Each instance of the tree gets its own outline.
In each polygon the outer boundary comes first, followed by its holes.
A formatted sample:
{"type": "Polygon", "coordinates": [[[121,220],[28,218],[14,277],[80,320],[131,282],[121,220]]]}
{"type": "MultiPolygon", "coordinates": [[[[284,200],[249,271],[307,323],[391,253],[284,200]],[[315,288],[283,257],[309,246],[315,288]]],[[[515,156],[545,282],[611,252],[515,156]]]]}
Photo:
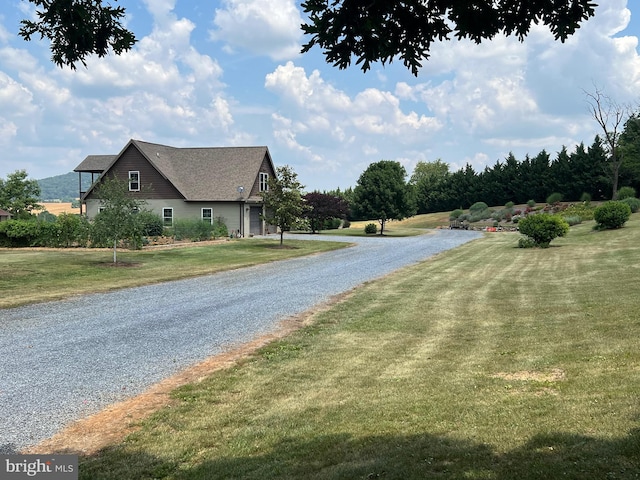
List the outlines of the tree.
{"type": "Polygon", "coordinates": [[[406,170],[398,161],[382,160],[370,165],[361,175],[354,190],[354,207],[359,217],[369,219],[377,219],[381,226],[380,235],[384,234],[384,228],[387,220],[401,220],[415,214],[415,203],[413,198],[411,186],[405,182],[406,170]]]}
{"type": "Polygon", "coordinates": [[[617,196],[620,169],[623,161],[623,153],[620,147],[620,137],[623,131],[623,127],[629,116],[628,108],[619,104],[606,95],[600,90],[596,88],[594,92],[585,92],[590,112],[593,118],[599,126],[604,136],[603,141],[603,145],[607,154],[607,160],[608,168],[607,173],[611,181],[612,189],[612,199],[615,200],[617,196]]]}
{"type": "Polygon", "coordinates": [[[348,68],[354,55],[363,71],[369,70],[372,62],[380,61],[383,65],[399,56],[407,68],[416,76],[423,60],[428,59],[432,43],[437,40],[448,40],[452,34],[458,39],[468,38],[476,43],[494,38],[497,34],[516,35],[521,42],[529,32],[531,25],[540,23],[549,26],[556,39],[563,41],[578,29],[580,23],[594,15],[596,4],[591,0],[464,0],[410,0],[404,1],[378,0],[304,0],[301,5],[309,20],[301,26],[305,34],[311,35],[310,41],[303,46],[303,53],[317,45],[322,48],[327,62],[341,69],[348,68]]]}
{"type": "Polygon", "coordinates": [[[280,230],[280,245],[282,245],[284,232],[288,231],[302,223],[303,219],[305,203],[301,192],[304,187],[297,179],[297,175],[290,166],[286,165],[276,169],[276,176],[268,178],[268,187],[267,191],[261,193],[265,208],[265,220],[269,223],[277,226],[280,230]]]}
{"type": "Polygon", "coordinates": [[[311,192],[303,196],[307,207],[305,215],[309,222],[313,234],[322,229],[325,222],[330,219],[335,218],[346,218],[349,212],[349,207],[346,200],[337,196],[325,193],[315,192],[311,192]]]}
{"type": "Polygon", "coordinates": [[[96,244],[113,244],[113,264],[117,263],[117,246],[120,241],[126,241],[135,247],[140,247],[144,225],[138,215],[140,208],[145,202],[132,197],[128,191],[128,182],[112,177],[108,177],[101,180],[100,184],[96,188],[96,197],[100,199],[100,211],[94,220],[92,229],[93,239],[96,244]]]}
{"type": "Polygon", "coordinates": [[[635,113],[628,119],[620,136],[620,149],[623,155],[623,159],[620,171],[620,180],[625,185],[633,187],[636,191],[640,191],[640,113],[635,113]]]}
{"type": "Polygon", "coordinates": [[[0,207],[10,213],[14,219],[28,219],[32,217],[32,210],[41,210],[44,208],[37,203],[40,195],[40,189],[37,180],[27,180],[27,174],[25,170],[19,170],[7,175],[6,181],[0,178],[0,207]]]}
{"type": "Polygon", "coordinates": [[[424,213],[433,212],[443,198],[443,186],[449,175],[449,165],[438,158],[435,162],[427,162],[419,161],[416,165],[409,182],[415,189],[417,209],[418,213],[424,213]]]}
{"type": "Polygon", "coordinates": [[[117,54],[130,50],[136,40],[134,34],[123,27],[122,22],[125,15],[125,8],[103,5],[102,0],[27,0],[36,6],[37,21],[22,20],[19,35],[29,42],[34,34],[51,41],[52,61],[60,67],[66,65],[75,70],[77,61],[86,66],[85,58],[93,53],[103,58],[111,49],[117,54]]]}
{"type": "MultiPolygon", "coordinates": [[[[549,26],[556,39],[563,41],[575,32],[583,21],[594,15],[596,4],[591,0],[466,0],[410,0],[404,1],[375,0],[305,0],[301,5],[309,20],[301,29],[312,38],[301,50],[307,53],[315,44],[324,49],[326,61],[343,69],[350,66],[352,55],[366,72],[372,62],[381,61],[384,65],[399,56],[415,76],[423,60],[428,59],[433,41],[449,39],[452,34],[458,39],[469,38],[477,43],[491,39],[498,34],[515,35],[522,41],[529,32],[531,25],[540,23],[549,26]]],[[[111,47],[117,55],[130,49],[136,41],[134,34],[123,27],[121,21],[125,15],[125,8],[105,6],[101,0],[27,0],[37,6],[38,21],[22,20],[21,36],[26,40],[37,34],[50,40],[53,61],[60,66],[67,65],[72,68],[79,61],[85,64],[85,58],[93,53],[103,57],[111,47]]]]}

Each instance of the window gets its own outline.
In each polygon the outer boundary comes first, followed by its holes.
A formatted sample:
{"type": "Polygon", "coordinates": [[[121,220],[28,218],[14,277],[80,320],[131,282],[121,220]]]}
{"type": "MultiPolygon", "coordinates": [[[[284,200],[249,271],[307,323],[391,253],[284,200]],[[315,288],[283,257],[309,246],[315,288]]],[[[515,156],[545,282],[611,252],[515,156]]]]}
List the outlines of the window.
{"type": "Polygon", "coordinates": [[[164,226],[169,226],[169,227],[173,225],[173,208],[163,208],[162,213],[164,226]]]}
{"type": "Polygon", "coordinates": [[[128,172],[129,176],[129,191],[140,191],[140,176],[139,171],[130,171],[128,172]]]}
{"type": "Polygon", "coordinates": [[[263,192],[268,191],[268,182],[269,174],[264,172],[260,172],[259,177],[259,191],[263,192]]]}
{"type": "Polygon", "coordinates": [[[213,215],[212,208],[202,208],[202,218],[201,216],[202,221],[207,222],[210,224],[213,224],[213,215]]]}

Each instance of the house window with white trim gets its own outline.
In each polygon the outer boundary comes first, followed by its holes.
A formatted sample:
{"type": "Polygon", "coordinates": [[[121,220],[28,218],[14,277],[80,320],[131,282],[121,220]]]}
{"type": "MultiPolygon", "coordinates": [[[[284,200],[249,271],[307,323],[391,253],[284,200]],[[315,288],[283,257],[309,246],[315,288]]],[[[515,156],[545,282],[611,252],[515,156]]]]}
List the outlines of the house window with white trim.
{"type": "Polygon", "coordinates": [[[268,182],[269,174],[265,172],[260,172],[259,177],[259,190],[260,192],[264,192],[268,191],[268,182]]]}
{"type": "Polygon", "coordinates": [[[201,218],[203,222],[208,222],[209,224],[213,224],[213,213],[212,208],[202,208],[201,218]]]}
{"type": "Polygon", "coordinates": [[[162,213],[163,221],[163,225],[167,227],[171,227],[173,224],[173,208],[163,208],[162,213]]]}
{"type": "Polygon", "coordinates": [[[128,172],[129,178],[129,191],[140,191],[140,175],[139,171],[130,171],[128,172]]]}

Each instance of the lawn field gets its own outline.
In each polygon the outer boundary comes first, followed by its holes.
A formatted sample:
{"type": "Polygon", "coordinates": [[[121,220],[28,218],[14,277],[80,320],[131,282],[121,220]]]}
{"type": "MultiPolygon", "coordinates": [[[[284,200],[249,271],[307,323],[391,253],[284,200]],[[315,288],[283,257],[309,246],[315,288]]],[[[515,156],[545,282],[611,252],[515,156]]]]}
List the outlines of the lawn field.
{"type": "Polygon", "coordinates": [[[621,230],[594,232],[592,222],[572,227],[567,237],[556,239],[548,249],[517,249],[518,233],[495,233],[359,288],[331,308],[314,314],[310,325],[263,348],[234,365],[174,391],[172,404],[138,424],[136,433],[80,461],[80,479],[422,479],[640,479],[640,292],[640,219],[635,215],[621,230]]]}
{"type": "Polygon", "coordinates": [[[117,267],[113,263],[113,251],[109,249],[96,249],[76,248],[64,249],[22,248],[0,248],[0,290],[4,293],[0,298],[0,309],[31,303],[61,299],[74,295],[105,291],[197,276],[279,260],[317,253],[345,247],[345,243],[335,242],[315,242],[287,239],[283,248],[279,248],[279,241],[270,239],[244,239],[224,241],[195,243],[169,248],[161,247],[157,248],[151,247],[136,251],[119,249],[117,267]]]}

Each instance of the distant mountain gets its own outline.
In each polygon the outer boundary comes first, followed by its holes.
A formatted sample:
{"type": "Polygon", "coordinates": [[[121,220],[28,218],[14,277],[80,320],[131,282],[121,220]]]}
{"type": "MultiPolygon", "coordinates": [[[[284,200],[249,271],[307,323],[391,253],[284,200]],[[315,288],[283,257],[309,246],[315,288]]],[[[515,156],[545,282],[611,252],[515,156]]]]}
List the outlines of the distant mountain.
{"type": "MultiPolygon", "coordinates": [[[[69,173],[52,177],[45,178],[37,181],[41,191],[40,200],[44,202],[60,200],[66,202],[70,202],[78,197],[79,193],[78,177],[78,173],[74,172],[69,173]]],[[[83,179],[83,191],[85,191],[90,187],[91,181],[91,177],[85,175],[83,179]]]]}

